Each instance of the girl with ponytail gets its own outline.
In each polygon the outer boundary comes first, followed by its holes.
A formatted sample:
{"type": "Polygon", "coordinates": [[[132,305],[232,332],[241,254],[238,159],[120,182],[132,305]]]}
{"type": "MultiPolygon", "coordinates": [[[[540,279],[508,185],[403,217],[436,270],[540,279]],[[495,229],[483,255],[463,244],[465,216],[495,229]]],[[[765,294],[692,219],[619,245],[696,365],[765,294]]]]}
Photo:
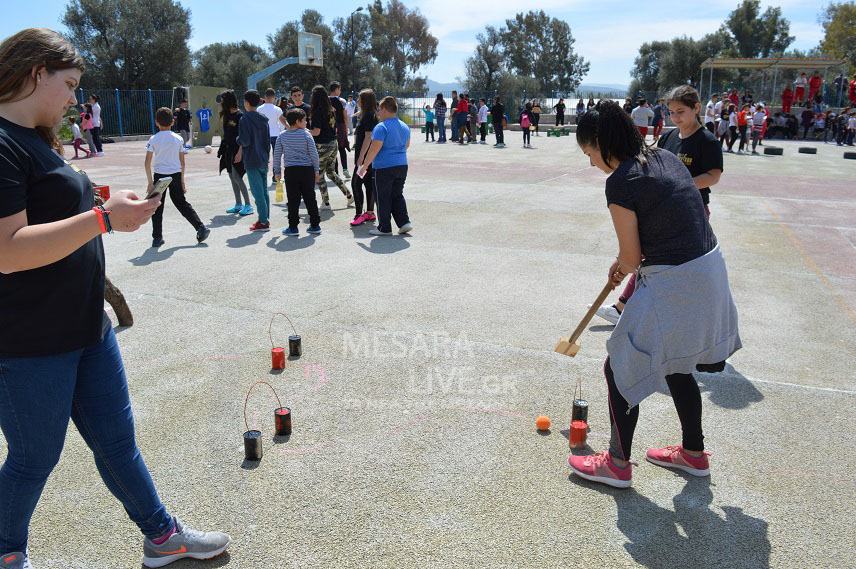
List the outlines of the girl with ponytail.
{"type": "Polygon", "coordinates": [[[638,404],[653,392],[669,387],[684,431],[682,444],[648,450],[646,458],[655,465],[682,470],[697,476],[709,475],[708,453],[704,452],[700,390],[692,374],[698,366],[722,362],[741,346],[737,328],[736,310],[731,296],[725,264],[692,176],[679,158],[671,153],[647,148],[629,116],[613,101],[604,101],[580,118],[576,133],[578,145],[596,167],[606,173],[606,198],[618,242],[618,254],[608,270],[607,280],[616,288],[628,274],[636,273],[642,284],[628,303],[607,344],[608,356],[603,367],[608,388],[611,437],[609,449],[593,456],[569,456],[568,461],[572,471],[583,478],[621,488],[629,487],[632,479],[631,446],[638,415],[638,404]]]}

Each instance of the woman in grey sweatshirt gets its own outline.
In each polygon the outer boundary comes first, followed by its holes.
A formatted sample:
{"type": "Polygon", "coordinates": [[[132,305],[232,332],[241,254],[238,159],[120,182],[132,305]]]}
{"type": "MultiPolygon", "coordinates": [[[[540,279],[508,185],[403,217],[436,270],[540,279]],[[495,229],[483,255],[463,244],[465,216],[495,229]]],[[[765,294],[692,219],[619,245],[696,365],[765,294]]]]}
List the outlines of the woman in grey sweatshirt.
{"type": "Polygon", "coordinates": [[[629,462],[633,435],[638,417],[638,403],[657,390],[670,391],[682,426],[682,444],[647,450],[647,461],[702,477],[709,474],[708,454],[703,447],[701,394],[692,373],[698,365],[721,363],[741,347],[737,326],[737,315],[730,291],[725,263],[706,215],[700,195],[688,170],[675,154],[647,148],[629,116],[613,101],[603,101],[579,120],[576,140],[593,165],[607,173],[606,196],[620,250],[607,275],[614,288],[629,274],[637,272],[637,291],[629,300],[607,345],[608,357],[603,367],[608,386],[611,433],[610,449],[593,456],[569,456],[569,464],[574,472],[583,478],[621,488],[630,486],[632,467],[629,462]]]}

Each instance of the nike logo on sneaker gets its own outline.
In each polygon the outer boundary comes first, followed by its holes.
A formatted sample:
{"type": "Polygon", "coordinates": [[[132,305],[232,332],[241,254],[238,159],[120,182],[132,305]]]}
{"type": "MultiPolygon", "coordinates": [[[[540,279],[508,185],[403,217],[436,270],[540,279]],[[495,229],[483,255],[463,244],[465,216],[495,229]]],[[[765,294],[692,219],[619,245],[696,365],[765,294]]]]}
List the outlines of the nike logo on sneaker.
{"type": "Polygon", "coordinates": [[[183,545],[178,549],[173,551],[155,551],[160,555],[169,555],[182,554],[187,552],[187,547],[183,545]]]}

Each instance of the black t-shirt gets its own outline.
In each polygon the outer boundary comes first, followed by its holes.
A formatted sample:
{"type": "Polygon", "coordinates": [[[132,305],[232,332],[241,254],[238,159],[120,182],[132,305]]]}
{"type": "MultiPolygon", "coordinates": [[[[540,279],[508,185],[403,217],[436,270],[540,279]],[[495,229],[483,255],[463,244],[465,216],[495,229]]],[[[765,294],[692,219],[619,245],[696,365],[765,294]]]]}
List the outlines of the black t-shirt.
{"type": "Polygon", "coordinates": [[[374,128],[379,122],[376,113],[366,112],[362,114],[362,115],[355,130],[355,156],[359,158],[362,148],[364,134],[367,135],[369,144],[371,140],[371,134],[374,128]]]}
{"type": "Polygon", "coordinates": [[[702,201],[690,174],[677,157],[669,152],[655,151],[644,166],[634,159],[623,161],[606,181],[606,192],[607,204],[616,204],[636,213],[642,253],[644,257],[643,265],[679,265],[706,254],[716,246],[716,238],[707,220],[702,201]]]}
{"type": "Polygon", "coordinates": [[[239,124],[243,114],[240,110],[228,113],[222,117],[223,129],[223,133],[222,142],[236,151],[238,146],[237,139],[239,132],[239,124]]]}
{"type": "Polygon", "coordinates": [[[336,137],[335,118],[335,113],[332,105],[325,117],[324,109],[312,109],[311,112],[309,130],[320,129],[319,135],[313,137],[316,144],[325,144],[334,141],[336,137]]]}
{"type": "Polygon", "coordinates": [[[556,113],[560,115],[564,114],[566,109],[566,105],[564,103],[560,103],[555,106],[556,113]]]}
{"type": "Polygon", "coordinates": [[[493,124],[501,124],[505,113],[504,109],[504,105],[500,103],[496,103],[490,108],[491,118],[493,124]]]}
{"type": "MultiPolygon", "coordinates": [[[[708,129],[700,127],[694,134],[684,140],[680,138],[678,129],[674,129],[660,138],[658,143],[659,147],[670,152],[678,157],[685,165],[693,178],[714,169],[723,170],[723,157],[721,144],[708,129]]],[[[710,188],[703,188],[699,190],[702,195],[704,204],[709,204],[710,188]]]]}
{"type": "Polygon", "coordinates": [[[187,109],[178,108],[174,113],[174,126],[176,131],[190,131],[190,127],[191,115],[190,111],[187,109]]]}
{"type": "MultiPolygon", "coordinates": [[[[0,274],[0,356],[38,356],[63,353],[97,344],[110,324],[104,312],[105,265],[102,241],[98,236],[63,259],[45,267],[8,274],[0,274]]],[[[0,219],[26,210],[29,225],[43,224],[66,219],[90,210],[94,205],[92,185],[87,175],[56,154],[38,135],[34,129],[25,128],[0,118],[0,219]]]]}
{"type": "Polygon", "coordinates": [[[339,97],[330,96],[329,98],[335,114],[336,120],[336,124],[346,124],[346,116],[344,107],[339,97]]]}

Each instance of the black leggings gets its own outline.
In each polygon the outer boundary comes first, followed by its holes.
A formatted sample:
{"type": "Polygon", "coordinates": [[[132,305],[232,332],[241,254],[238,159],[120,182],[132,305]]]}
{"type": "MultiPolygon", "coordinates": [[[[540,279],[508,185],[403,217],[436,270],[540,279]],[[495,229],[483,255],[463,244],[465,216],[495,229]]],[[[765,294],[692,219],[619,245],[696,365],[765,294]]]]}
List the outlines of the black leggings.
{"type": "Polygon", "coordinates": [[[494,122],[493,125],[495,135],[497,144],[504,144],[504,134],[502,124],[501,122],[494,122]]]}
{"type": "Polygon", "coordinates": [[[524,145],[529,144],[531,144],[531,132],[529,128],[523,128],[523,139],[524,145]]]}
{"type": "Polygon", "coordinates": [[[354,198],[356,211],[355,218],[363,213],[364,200],[366,203],[366,211],[374,211],[375,202],[374,181],[374,169],[370,166],[364,178],[362,178],[355,173],[351,180],[351,185],[354,198]],[[365,197],[364,194],[363,187],[365,187],[365,197]]]}
{"type": "MultiPolygon", "coordinates": [[[[682,445],[684,449],[699,452],[704,450],[702,427],[702,405],[700,392],[697,382],[691,374],[673,374],[666,377],[682,428],[682,445]]],[[[609,411],[611,422],[610,454],[619,459],[630,460],[632,441],[639,413],[638,405],[630,409],[627,402],[617,389],[608,357],[604,364],[604,373],[607,382],[609,397],[609,411]]]]}

